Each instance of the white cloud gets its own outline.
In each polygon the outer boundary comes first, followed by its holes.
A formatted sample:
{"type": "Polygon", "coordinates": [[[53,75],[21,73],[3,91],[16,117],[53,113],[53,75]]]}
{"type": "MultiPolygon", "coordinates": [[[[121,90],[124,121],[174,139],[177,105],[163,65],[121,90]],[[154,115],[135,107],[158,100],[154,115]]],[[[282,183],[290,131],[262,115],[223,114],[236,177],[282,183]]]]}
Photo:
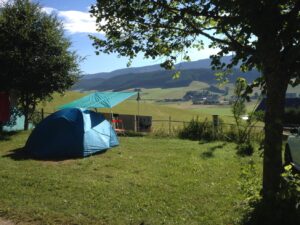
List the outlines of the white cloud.
{"type": "Polygon", "coordinates": [[[209,48],[208,46],[204,46],[204,49],[200,50],[200,51],[196,49],[190,48],[192,49],[188,49],[189,53],[188,55],[189,55],[192,61],[198,60],[201,59],[209,58],[209,56],[216,54],[221,50],[218,48],[212,49],[214,48],[209,48]]]}
{"type": "Polygon", "coordinates": [[[60,11],[54,8],[46,7],[45,6],[42,10],[47,13],[49,14],[54,13],[62,20],[63,24],[65,30],[73,34],[76,33],[99,33],[96,29],[96,19],[91,17],[89,12],[85,12],[72,10],[68,11],[60,11]]]}
{"type": "Polygon", "coordinates": [[[2,6],[10,0],[0,0],[0,6],[2,6]]]}
{"type": "Polygon", "coordinates": [[[57,11],[55,8],[48,7],[44,7],[43,6],[42,11],[48,14],[50,14],[57,11]]]}
{"type": "Polygon", "coordinates": [[[89,13],[85,12],[77,11],[59,11],[57,15],[63,19],[64,28],[71,33],[97,33],[96,28],[96,19],[91,17],[89,13]]]}

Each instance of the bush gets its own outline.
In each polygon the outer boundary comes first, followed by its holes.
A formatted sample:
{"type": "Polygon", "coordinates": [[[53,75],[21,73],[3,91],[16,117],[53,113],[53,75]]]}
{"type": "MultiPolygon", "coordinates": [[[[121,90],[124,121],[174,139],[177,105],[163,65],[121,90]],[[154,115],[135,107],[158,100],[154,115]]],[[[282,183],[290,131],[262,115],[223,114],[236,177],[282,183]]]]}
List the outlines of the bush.
{"type": "Polygon", "coordinates": [[[283,201],[288,202],[289,205],[296,209],[300,210],[300,175],[297,173],[293,171],[293,167],[290,165],[288,165],[284,167],[284,173],[282,173],[281,191],[279,196],[278,194],[278,199],[283,201]]]}
{"type": "Polygon", "coordinates": [[[210,121],[209,123],[206,119],[204,122],[199,121],[199,119],[197,116],[194,120],[194,118],[181,130],[180,130],[178,134],[179,138],[185,139],[196,140],[201,140],[210,141],[218,139],[217,137],[219,133],[219,131],[214,129],[213,125],[210,121]]]}
{"type": "Polygon", "coordinates": [[[244,203],[249,206],[251,207],[253,203],[257,202],[261,198],[260,194],[261,182],[259,171],[259,170],[255,164],[253,159],[250,159],[246,164],[242,166],[238,184],[239,184],[239,188],[241,193],[245,198],[244,203]]]}
{"type": "Polygon", "coordinates": [[[284,167],[285,171],[281,174],[281,182],[280,189],[272,200],[265,200],[261,198],[259,188],[260,186],[258,178],[259,177],[253,164],[251,166],[249,163],[249,166],[242,169],[242,174],[240,178],[240,189],[245,196],[245,200],[243,201],[246,212],[244,216],[242,224],[253,225],[261,224],[268,225],[281,225],[283,224],[288,225],[299,224],[295,221],[300,221],[300,177],[298,173],[294,173],[291,165],[284,167]]]}

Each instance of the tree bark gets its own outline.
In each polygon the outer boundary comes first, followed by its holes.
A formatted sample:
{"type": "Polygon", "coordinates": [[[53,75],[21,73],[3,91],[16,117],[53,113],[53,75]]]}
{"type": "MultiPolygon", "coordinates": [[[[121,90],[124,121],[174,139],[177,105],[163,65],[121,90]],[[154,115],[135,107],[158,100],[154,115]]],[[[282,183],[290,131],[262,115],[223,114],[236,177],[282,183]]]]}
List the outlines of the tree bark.
{"type": "Polygon", "coordinates": [[[23,109],[24,109],[24,129],[26,132],[29,128],[29,98],[27,94],[25,94],[23,109]]]}
{"type": "Polygon", "coordinates": [[[24,124],[24,129],[26,132],[29,128],[29,124],[28,113],[25,113],[24,116],[25,117],[24,124]]]}
{"type": "Polygon", "coordinates": [[[265,114],[265,136],[264,147],[263,170],[263,198],[267,200],[269,199],[273,199],[275,193],[279,191],[280,185],[280,176],[282,172],[282,143],[283,121],[284,112],[285,104],[285,96],[288,84],[288,78],[281,74],[275,73],[265,73],[266,82],[267,90],[266,109],[265,114]]]}

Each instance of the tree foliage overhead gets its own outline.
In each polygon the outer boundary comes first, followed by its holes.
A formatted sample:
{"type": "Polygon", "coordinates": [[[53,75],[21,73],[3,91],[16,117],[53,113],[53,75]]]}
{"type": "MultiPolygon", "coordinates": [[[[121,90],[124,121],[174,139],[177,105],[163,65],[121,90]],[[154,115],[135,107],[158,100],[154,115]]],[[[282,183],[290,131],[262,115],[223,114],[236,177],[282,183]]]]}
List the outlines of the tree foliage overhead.
{"type": "Polygon", "coordinates": [[[300,84],[300,0],[155,0],[151,1],[139,0],[128,1],[122,0],[97,0],[96,4],[91,8],[91,13],[97,20],[98,31],[105,33],[104,38],[92,36],[97,53],[118,53],[122,56],[128,56],[131,61],[140,52],[149,58],[166,57],[166,61],[161,65],[168,69],[172,68],[179,55],[183,53],[184,59],[189,60],[189,48],[202,49],[206,39],[210,40],[210,46],[219,49],[218,54],[212,56],[212,64],[215,69],[225,70],[237,65],[244,71],[256,68],[262,72],[262,76],[246,88],[246,93],[250,93],[253,86],[261,86],[267,98],[267,106],[265,116],[265,132],[264,153],[263,190],[264,196],[273,196],[280,188],[280,175],[282,171],[282,160],[281,151],[285,94],[289,83],[293,85],[300,84]],[[221,62],[220,57],[232,53],[232,61],[227,66],[221,62]]]}
{"type": "Polygon", "coordinates": [[[254,67],[261,69],[265,66],[262,61],[267,60],[261,53],[266,50],[268,52],[280,53],[284,64],[292,69],[290,76],[294,77],[298,76],[300,56],[299,46],[300,34],[300,18],[299,13],[300,1],[283,1],[273,0],[257,1],[231,0],[227,1],[217,0],[176,0],[172,1],[166,0],[143,1],[137,0],[128,2],[123,0],[116,1],[108,0],[102,0],[92,7],[91,14],[97,18],[98,30],[105,33],[106,38],[100,39],[93,36],[94,44],[98,51],[108,53],[117,52],[122,56],[129,56],[131,60],[140,52],[144,52],[146,57],[155,58],[159,56],[169,57],[163,66],[170,69],[180,53],[184,53],[188,60],[188,48],[195,47],[201,49],[203,45],[203,37],[211,40],[211,47],[216,47],[222,49],[215,57],[214,64],[220,68],[226,66],[218,64],[219,57],[234,52],[232,63],[227,68],[242,62],[241,68],[250,69],[254,67]]]}
{"type": "Polygon", "coordinates": [[[63,93],[67,89],[74,84],[79,74],[78,63],[78,58],[75,53],[69,50],[71,44],[69,40],[64,37],[63,27],[61,22],[53,15],[49,15],[44,12],[38,4],[32,3],[28,0],[15,0],[5,5],[0,12],[0,90],[5,91],[13,91],[17,93],[19,106],[21,110],[25,115],[30,117],[38,102],[50,99],[53,92],[63,93]]]}

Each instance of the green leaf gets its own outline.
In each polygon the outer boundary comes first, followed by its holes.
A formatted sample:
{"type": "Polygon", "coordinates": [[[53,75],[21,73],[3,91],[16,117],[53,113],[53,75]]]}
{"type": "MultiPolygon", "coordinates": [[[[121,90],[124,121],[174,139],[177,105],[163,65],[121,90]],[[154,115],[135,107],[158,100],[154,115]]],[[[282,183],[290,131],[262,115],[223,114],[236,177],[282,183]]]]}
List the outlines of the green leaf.
{"type": "Polygon", "coordinates": [[[179,79],[181,74],[181,73],[182,72],[178,71],[174,73],[172,77],[174,79],[179,79]]]}

